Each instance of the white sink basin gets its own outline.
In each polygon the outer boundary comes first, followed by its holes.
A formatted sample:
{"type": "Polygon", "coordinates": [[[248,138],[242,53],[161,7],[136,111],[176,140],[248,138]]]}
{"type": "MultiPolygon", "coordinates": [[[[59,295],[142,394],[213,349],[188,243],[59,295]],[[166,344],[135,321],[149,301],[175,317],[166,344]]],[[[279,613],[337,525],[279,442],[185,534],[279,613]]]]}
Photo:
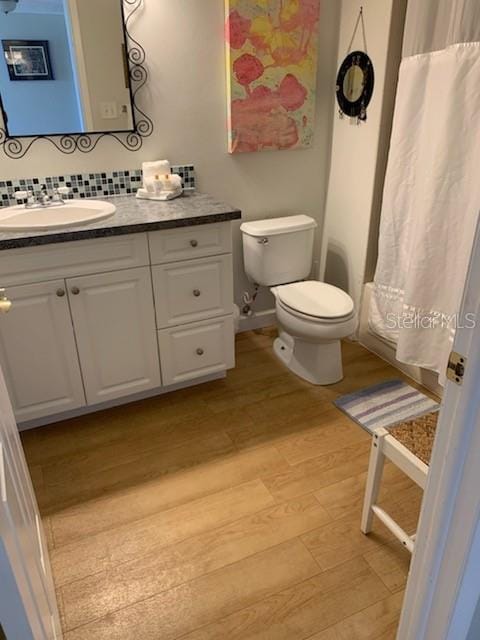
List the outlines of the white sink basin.
{"type": "Polygon", "coordinates": [[[25,208],[24,204],[0,209],[0,231],[16,231],[36,229],[46,229],[66,227],[93,222],[109,217],[115,213],[116,208],[113,204],[97,200],[69,200],[65,204],[42,208],[25,208]]]}

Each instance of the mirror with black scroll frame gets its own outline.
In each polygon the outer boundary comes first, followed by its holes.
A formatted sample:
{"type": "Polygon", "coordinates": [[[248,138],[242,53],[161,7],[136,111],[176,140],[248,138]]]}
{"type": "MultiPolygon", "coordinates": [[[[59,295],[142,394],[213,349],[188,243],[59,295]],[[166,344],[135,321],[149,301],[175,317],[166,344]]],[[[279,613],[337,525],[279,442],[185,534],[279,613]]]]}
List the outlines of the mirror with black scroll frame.
{"type": "Polygon", "coordinates": [[[112,135],[128,148],[140,148],[143,137],[150,135],[153,126],[151,120],[136,105],[137,92],[147,81],[144,51],[128,32],[129,21],[142,5],[144,0],[9,0],[10,11],[5,12],[0,2],[0,34],[2,59],[0,63],[0,93],[3,122],[3,137],[0,141],[9,157],[22,157],[35,139],[48,138],[59,150],[69,153],[77,150],[90,151],[104,135],[112,135]]]}

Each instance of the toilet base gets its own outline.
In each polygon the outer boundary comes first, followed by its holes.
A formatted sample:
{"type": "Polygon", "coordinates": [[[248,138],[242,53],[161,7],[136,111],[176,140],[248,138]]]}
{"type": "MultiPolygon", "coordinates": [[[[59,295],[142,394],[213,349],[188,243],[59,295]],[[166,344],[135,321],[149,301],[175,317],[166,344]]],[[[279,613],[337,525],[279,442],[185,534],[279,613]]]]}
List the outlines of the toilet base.
{"type": "Polygon", "coordinates": [[[328,385],[336,383],[343,379],[343,372],[340,340],[336,340],[317,343],[307,342],[297,338],[295,339],[282,330],[279,337],[275,339],[273,347],[276,355],[285,365],[290,370],[301,378],[315,385],[328,385]]]}

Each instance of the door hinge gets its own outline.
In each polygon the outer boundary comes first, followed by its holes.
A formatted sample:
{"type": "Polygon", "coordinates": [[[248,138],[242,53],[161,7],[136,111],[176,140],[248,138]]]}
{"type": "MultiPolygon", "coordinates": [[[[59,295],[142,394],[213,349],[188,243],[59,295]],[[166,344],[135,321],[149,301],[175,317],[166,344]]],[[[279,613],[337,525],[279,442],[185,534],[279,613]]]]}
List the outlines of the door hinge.
{"type": "Polygon", "coordinates": [[[463,378],[464,376],[467,359],[466,357],[456,352],[452,351],[450,355],[447,367],[447,378],[452,381],[459,385],[463,384],[463,378]]]}

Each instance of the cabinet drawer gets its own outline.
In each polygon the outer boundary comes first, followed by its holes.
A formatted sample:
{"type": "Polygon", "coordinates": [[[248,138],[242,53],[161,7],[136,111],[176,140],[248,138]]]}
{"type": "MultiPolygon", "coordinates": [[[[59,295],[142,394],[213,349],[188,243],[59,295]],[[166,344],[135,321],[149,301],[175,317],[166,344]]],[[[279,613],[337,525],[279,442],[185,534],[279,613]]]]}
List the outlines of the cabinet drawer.
{"type": "Polygon", "coordinates": [[[152,267],[157,323],[158,328],[162,328],[200,320],[211,317],[232,314],[233,305],[232,260],[231,254],[152,267]]]}
{"type": "Polygon", "coordinates": [[[148,243],[146,233],[104,238],[100,238],[0,251],[0,278],[2,286],[20,284],[26,284],[79,275],[85,275],[149,265],[148,243]]]}
{"type": "Polygon", "coordinates": [[[157,264],[232,252],[231,227],[229,222],[193,226],[168,230],[162,230],[148,233],[151,260],[152,264],[157,264]]]}
{"type": "Polygon", "coordinates": [[[234,331],[233,316],[216,319],[164,330],[158,332],[162,379],[165,385],[174,384],[223,371],[234,367],[234,331]]]}

